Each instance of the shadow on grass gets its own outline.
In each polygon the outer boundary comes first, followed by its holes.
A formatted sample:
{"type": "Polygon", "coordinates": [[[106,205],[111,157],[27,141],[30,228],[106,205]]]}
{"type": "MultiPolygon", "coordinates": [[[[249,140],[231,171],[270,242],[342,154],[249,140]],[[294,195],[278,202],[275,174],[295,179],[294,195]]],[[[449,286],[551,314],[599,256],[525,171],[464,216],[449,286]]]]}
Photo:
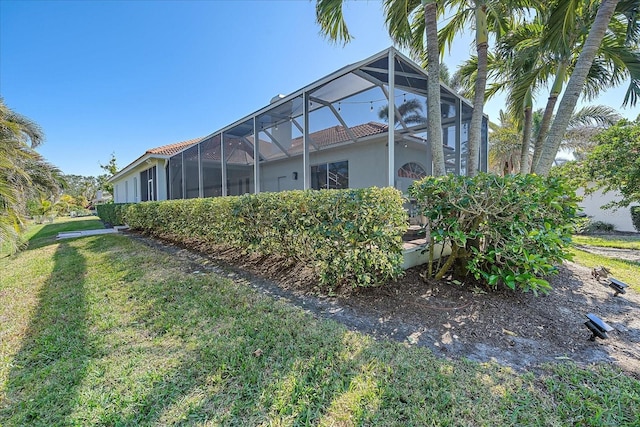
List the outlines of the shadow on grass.
{"type": "Polygon", "coordinates": [[[120,361],[105,367],[118,380],[110,385],[107,401],[128,403],[105,406],[94,415],[101,425],[168,425],[206,422],[218,425],[255,425],[272,420],[283,420],[286,425],[330,425],[371,423],[381,417],[388,420],[403,415],[408,420],[422,417],[413,412],[426,399],[434,411],[450,415],[457,412],[450,400],[435,398],[442,390],[425,395],[425,390],[435,390],[450,381],[440,371],[444,365],[452,367],[446,362],[425,366],[404,384],[404,376],[394,377],[388,364],[393,362],[396,370],[406,369],[405,374],[414,369],[414,364],[397,362],[395,352],[371,339],[348,331],[335,323],[318,320],[301,310],[293,309],[287,304],[261,295],[243,284],[230,283],[213,274],[192,273],[200,266],[177,265],[134,248],[114,252],[98,243],[104,239],[96,239],[87,245],[87,249],[105,254],[115,269],[121,288],[127,291],[124,300],[135,301],[135,317],[113,330],[127,327],[126,337],[139,337],[112,345],[105,339],[106,360],[112,360],[116,353],[123,352],[130,356],[127,363],[137,366],[127,378],[117,372],[120,361]]]}
{"type": "Polygon", "coordinates": [[[65,232],[96,229],[103,229],[104,227],[103,223],[96,217],[92,217],[84,219],[74,218],[76,219],[67,218],[50,224],[34,226],[39,228],[33,235],[29,236],[27,232],[28,244],[28,249],[35,249],[55,243],[58,233],[65,232]]]}
{"type": "Polygon", "coordinates": [[[58,248],[54,256],[54,267],[51,274],[39,292],[37,306],[33,313],[21,347],[15,358],[9,375],[6,389],[7,403],[0,411],[0,425],[67,425],[66,418],[74,407],[76,389],[84,377],[85,366],[90,356],[86,335],[86,309],[84,283],[86,268],[86,262],[76,249],[63,243],[58,248]]]}

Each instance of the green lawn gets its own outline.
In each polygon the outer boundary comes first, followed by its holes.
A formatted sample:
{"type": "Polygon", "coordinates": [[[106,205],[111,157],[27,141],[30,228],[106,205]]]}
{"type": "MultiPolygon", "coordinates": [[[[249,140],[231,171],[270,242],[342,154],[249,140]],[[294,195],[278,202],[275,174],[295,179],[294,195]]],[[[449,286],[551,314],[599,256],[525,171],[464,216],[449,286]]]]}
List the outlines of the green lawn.
{"type": "Polygon", "coordinates": [[[597,236],[575,235],[572,239],[574,243],[584,245],[628,249],[640,250],[640,236],[617,236],[613,237],[609,236],[597,236]]]}
{"type": "MultiPolygon", "coordinates": [[[[590,253],[573,247],[571,251],[574,256],[574,261],[580,264],[591,268],[599,266],[603,266],[610,270],[612,276],[630,285],[636,292],[640,292],[640,263],[607,257],[590,253]]],[[[640,237],[630,236],[620,236],[610,237],[577,235],[572,237],[573,242],[580,245],[585,245],[612,248],[631,249],[640,250],[640,237]]]]}
{"type": "MultiPolygon", "coordinates": [[[[211,273],[197,273],[190,267],[121,235],[102,235],[56,242],[48,239],[13,257],[0,258],[1,285],[0,294],[0,426],[137,425],[345,425],[440,425],[462,426],[535,425],[635,426],[640,424],[640,383],[607,365],[584,369],[562,362],[533,373],[518,373],[496,364],[446,360],[433,356],[428,350],[399,343],[378,341],[256,292],[244,283],[231,281],[211,273]]],[[[46,240],[52,229],[40,230],[31,237],[46,240]]]]}

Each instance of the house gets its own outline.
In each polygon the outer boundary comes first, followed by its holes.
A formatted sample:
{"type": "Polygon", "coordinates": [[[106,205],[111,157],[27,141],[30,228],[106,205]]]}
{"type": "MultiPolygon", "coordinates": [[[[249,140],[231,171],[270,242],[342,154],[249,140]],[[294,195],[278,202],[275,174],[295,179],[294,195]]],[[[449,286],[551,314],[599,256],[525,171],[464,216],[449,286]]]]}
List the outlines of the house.
{"type": "MultiPolygon", "coordinates": [[[[353,188],[393,186],[405,192],[413,181],[432,173],[430,142],[427,133],[426,112],[427,76],[424,70],[392,47],[371,57],[343,68],[286,96],[278,95],[266,106],[204,137],[151,149],[110,178],[114,186],[114,201],[118,203],[231,195],[300,189],[353,188]]],[[[449,173],[465,174],[469,122],[473,109],[472,104],[441,83],[441,109],[446,168],[449,173]]],[[[487,170],[487,118],[484,117],[479,169],[487,170]]]]}
{"type": "Polygon", "coordinates": [[[632,221],[630,207],[602,209],[602,206],[612,202],[619,202],[622,196],[615,191],[604,193],[600,190],[588,195],[584,195],[584,189],[580,188],[577,192],[578,196],[583,197],[583,199],[579,204],[583,212],[593,221],[598,221],[610,224],[614,226],[616,231],[629,232],[636,232],[635,228],[632,221]]]}

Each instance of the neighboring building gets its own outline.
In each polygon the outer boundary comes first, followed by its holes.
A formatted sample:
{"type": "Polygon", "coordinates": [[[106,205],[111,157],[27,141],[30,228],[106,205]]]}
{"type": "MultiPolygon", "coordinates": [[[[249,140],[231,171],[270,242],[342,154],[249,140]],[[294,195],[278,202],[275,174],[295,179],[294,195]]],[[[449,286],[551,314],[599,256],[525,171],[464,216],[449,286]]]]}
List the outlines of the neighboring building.
{"type": "Polygon", "coordinates": [[[580,189],[576,192],[579,196],[584,197],[582,202],[579,204],[582,208],[583,212],[593,221],[599,221],[614,225],[616,231],[633,232],[637,232],[632,221],[630,207],[626,207],[615,209],[602,209],[602,206],[611,202],[621,200],[621,196],[615,192],[602,193],[601,191],[597,191],[590,195],[584,196],[584,190],[580,189]]]}
{"type": "MultiPolygon", "coordinates": [[[[287,96],[275,96],[269,105],[205,137],[152,149],[120,171],[110,179],[114,186],[115,203],[217,196],[311,188],[352,188],[393,186],[405,192],[411,183],[432,172],[431,151],[427,134],[426,113],[427,77],[425,71],[392,47],[367,59],[345,67],[287,96]],[[420,106],[402,116],[398,111],[412,102],[420,106]]],[[[469,122],[473,109],[470,103],[445,86],[441,85],[443,139],[447,171],[456,174],[465,174],[469,122]]],[[[484,117],[480,160],[480,170],[487,170],[487,121],[484,117]]]]}

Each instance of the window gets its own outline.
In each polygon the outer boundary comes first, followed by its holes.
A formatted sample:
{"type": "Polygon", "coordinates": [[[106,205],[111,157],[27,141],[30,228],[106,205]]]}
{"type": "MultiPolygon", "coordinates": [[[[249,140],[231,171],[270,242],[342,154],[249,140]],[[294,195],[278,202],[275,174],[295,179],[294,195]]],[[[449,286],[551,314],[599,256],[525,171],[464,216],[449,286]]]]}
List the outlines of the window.
{"type": "Polygon", "coordinates": [[[327,163],[316,165],[311,167],[311,187],[314,189],[344,189],[349,187],[349,182],[348,161],[339,161],[341,162],[327,163]]]}
{"type": "MultiPolygon", "coordinates": [[[[141,201],[145,201],[156,200],[155,198],[156,188],[155,184],[156,172],[156,166],[153,166],[152,168],[145,170],[140,173],[141,193],[141,201]]],[[[137,190],[137,183],[136,188],[137,190]]]]}
{"type": "Polygon", "coordinates": [[[134,177],[133,180],[134,201],[134,202],[138,202],[138,181],[137,177],[134,177]]]}
{"type": "Polygon", "coordinates": [[[410,162],[403,165],[398,171],[398,177],[403,178],[408,178],[416,180],[424,178],[427,174],[423,167],[419,163],[410,162]]]}

